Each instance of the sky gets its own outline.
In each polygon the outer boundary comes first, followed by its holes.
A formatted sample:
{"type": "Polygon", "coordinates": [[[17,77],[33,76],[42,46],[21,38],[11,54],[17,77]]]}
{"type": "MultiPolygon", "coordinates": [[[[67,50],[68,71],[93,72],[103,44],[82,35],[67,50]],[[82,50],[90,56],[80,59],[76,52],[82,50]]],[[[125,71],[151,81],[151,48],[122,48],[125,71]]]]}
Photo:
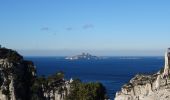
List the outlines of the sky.
{"type": "Polygon", "coordinates": [[[168,0],[0,0],[0,44],[5,47],[13,49],[18,51],[22,54],[26,56],[64,56],[78,54],[82,52],[87,52],[91,53],[95,55],[116,56],[157,56],[164,55],[166,48],[170,47],[170,1],[168,0]]]}

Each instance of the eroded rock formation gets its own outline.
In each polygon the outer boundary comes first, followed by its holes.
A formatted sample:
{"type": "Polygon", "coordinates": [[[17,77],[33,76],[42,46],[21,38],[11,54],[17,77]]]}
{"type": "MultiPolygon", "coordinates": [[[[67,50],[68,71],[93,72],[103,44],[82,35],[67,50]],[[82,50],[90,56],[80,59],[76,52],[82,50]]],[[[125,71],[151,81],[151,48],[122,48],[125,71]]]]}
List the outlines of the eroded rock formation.
{"type": "Polygon", "coordinates": [[[165,55],[165,63],[164,68],[161,72],[161,70],[158,72],[152,75],[137,75],[133,78],[131,79],[129,83],[125,84],[121,89],[121,91],[117,92],[115,98],[115,100],[170,100],[170,86],[169,75],[170,69],[169,71],[170,63],[169,65],[170,57],[170,49],[168,49],[165,55]]]}
{"type": "Polygon", "coordinates": [[[23,57],[21,56],[16,52],[12,50],[3,48],[0,48],[0,100],[29,100],[29,99],[31,92],[29,88],[31,87],[33,81],[36,76],[35,76],[36,71],[34,66],[32,62],[31,61],[27,61],[23,60],[23,57]]]}
{"type": "Polygon", "coordinates": [[[68,81],[64,80],[62,75],[58,75],[54,76],[49,79],[45,78],[42,81],[42,78],[36,77],[36,70],[34,65],[33,62],[24,60],[22,56],[17,53],[17,52],[10,49],[2,48],[0,48],[0,100],[64,100],[65,96],[66,97],[69,92],[70,85],[70,81],[68,81]]]}

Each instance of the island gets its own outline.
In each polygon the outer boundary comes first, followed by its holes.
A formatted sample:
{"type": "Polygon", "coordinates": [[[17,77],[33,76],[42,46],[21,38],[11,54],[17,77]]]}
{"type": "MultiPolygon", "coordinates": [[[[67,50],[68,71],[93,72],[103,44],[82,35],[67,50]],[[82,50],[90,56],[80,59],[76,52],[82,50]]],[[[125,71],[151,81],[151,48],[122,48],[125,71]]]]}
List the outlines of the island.
{"type": "Polygon", "coordinates": [[[64,59],[71,60],[96,60],[101,59],[101,57],[90,55],[92,54],[86,53],[82,53],[82,54],[74,56],[68,57],[67,57],[64,59]]]}

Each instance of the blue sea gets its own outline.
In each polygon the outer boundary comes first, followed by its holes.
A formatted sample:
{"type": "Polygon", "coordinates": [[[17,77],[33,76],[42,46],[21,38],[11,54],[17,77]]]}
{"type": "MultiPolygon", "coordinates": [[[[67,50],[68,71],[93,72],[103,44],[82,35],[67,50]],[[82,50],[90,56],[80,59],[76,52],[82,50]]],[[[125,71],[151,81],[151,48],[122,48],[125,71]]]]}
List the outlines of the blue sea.
{"type": "Polygon", "coordinates": [[[162,57],[104,57],[104,59],[96,60],[86,60],[80,61],[82,60],[74,61],[63,59],[66,57],[25,57],[25,59],[33,61],[37,69],[37,73],[39,76],[42,75],[49,75],[53,74],[58,71],[63,71],[65,74],[65,78],[67,79],[74,78],[78,78],[82,80],[84,82],[101,82],[106,88],[108,96],[113,100],[113,99],[115,95],[116,91],[120,90],[122,85],[128,82],[131,78],[135,76],[135,74],[149,74],[157,72],[164,64],[164,58],[162,57]]]}

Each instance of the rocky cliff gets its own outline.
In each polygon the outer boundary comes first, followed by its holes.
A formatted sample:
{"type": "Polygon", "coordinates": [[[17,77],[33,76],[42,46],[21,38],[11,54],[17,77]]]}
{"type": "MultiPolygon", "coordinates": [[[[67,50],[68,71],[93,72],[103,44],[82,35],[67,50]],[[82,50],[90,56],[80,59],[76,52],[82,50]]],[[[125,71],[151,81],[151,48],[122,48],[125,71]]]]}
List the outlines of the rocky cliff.
{"type": "Polygon", "coordinates": [[[10,49],[2,48],[0,48],[0,100],[64,100],[65,98],[69,93],[70,84],[72,81],[73,80],[69,81],[64,80],[64,78],[63,73],[58,73],[55,75],[51,76],[47,78],[37,77],[36,74],[36,69],[33,63],[34,62],[24,60],[22,56],[17,53],[17,52],[10,49]]]}
{"type": "Polygon", "coordinates": [[[170,83],[169,76],[170,69],[169,71],[170,61],[170,55],[169,48],[168,50],[165,54],[165,64],[164,68],[159,71],[156,73],[152,75],[137,75],[128,82],[130,83],[128,83],[123,86],[122,85],[121,91],[119,91],[116,93],[115,100],[170,100],[170,83]]]}
{"type": "Polygon", "coordinates": [[[31,92],[29,88],[32,84],[33,81],[36,76],[36,71],[34,66],[32,62],[31,61],[27,61],[23,60],[23,57],[19,55],[16,51],[10,50],[11,49],[0,48],[0,100],[28,100],[30,96],[31,92]]]}

